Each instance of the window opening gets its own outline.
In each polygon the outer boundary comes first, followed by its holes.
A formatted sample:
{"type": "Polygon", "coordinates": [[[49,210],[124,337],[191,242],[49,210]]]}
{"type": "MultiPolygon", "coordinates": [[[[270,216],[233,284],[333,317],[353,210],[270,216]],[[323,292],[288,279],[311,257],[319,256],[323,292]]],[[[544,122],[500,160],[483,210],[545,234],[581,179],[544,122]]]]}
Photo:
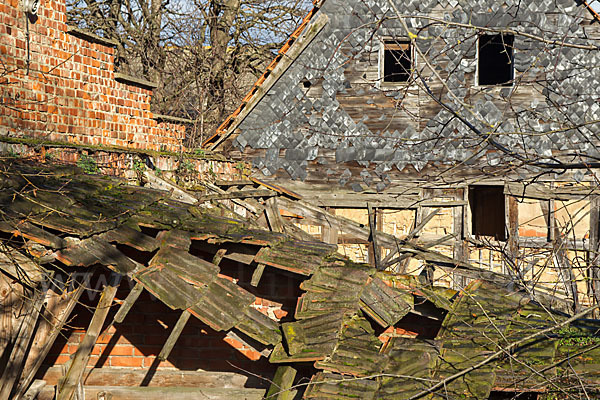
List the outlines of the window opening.
{"type": "Polygon", "coordinates": [[[471,212],[472,232],[473,236],[489,236],[493,237],[497,240],[506,240],[505,211],[505,206],[504,187],[499,185],[469,186],[469,204],[471,212]]]}
{"type": "Polygon", "coordinates": [[[513,57],[513,50],[514,36],[506,34],[497,34],[493,35],[480,35],[478,47],[479,52],[478,63],[478,77],[479,85],[492,85],[511,86],[514,78],[513,57]]]}
{"type": "Polygon", "coordinates": [[[389,82],[393,83],[402,82],[408,82],[412,71],[412,54],[410,42],[406,41],[384,41],[383,62],[383,82],[389,82]]]}

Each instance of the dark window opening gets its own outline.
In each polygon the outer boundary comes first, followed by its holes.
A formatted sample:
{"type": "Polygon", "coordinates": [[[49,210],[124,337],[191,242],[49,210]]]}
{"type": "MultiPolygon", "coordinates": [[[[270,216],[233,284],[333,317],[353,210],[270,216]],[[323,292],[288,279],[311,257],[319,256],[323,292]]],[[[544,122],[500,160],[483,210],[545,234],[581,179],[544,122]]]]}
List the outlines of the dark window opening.
{"type": "Polygon", "coordinates": [[[513,51],[514,35],[497,34],[495,35],[479,35],[479,50],[478,67],[479,85],[492,85],[511,86],[514,77],[513,58],[513,51]]]}
{"type": "Polygon", "coordinates": [[[469,186],[469,203],[471,212],[472,230],[472,234],[476,236],[489,236],[493,237],[497,240],[506,240],[505,211],[505,203],[504,190],[503,186],[487,185],[469,186]]]}
{"type": "Polygon", "coordinates": [[[508,400],[512,399],[517,400],[538,400],[538,393],[532,392],[523,392],[501,391],[492,391],[490,394],[489,400],[508,400]]]}
{"type": "Polygon", "coordinates": [[[384,44],[383,80],[383,82],[407,82],[410,78],[412,67],[412,54],[410,42],[385,41],[384,44]]]}

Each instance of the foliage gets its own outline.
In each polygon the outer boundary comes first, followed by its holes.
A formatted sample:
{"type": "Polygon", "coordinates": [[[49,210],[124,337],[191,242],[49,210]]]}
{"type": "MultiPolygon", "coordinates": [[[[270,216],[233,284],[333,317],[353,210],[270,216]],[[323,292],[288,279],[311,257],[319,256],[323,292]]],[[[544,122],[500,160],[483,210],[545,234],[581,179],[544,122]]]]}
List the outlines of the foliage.
{"type": "Polygon", "coordinates": [[[99,168],[97,164],[96,160],[88,155],[82,154],[79,158],[76,165],[80,168],[87,174],[95,174],[100,172],[99,168]]]}
{"type": "Polygon", "coordinates": [[[306,12],[309,3],[303,0],[195,0],[189,1],[131,0],[68,0],[68,17],[72,23],[117,42],[116,66],[119,71],[134,76],[142,77],[158,83],[159,87],[154,91],[153,110],[158,113],[198,120],[190,138],[192,144],[199,143],[204,135],[212,131],[237,105],[278,49],[306,12]]]}

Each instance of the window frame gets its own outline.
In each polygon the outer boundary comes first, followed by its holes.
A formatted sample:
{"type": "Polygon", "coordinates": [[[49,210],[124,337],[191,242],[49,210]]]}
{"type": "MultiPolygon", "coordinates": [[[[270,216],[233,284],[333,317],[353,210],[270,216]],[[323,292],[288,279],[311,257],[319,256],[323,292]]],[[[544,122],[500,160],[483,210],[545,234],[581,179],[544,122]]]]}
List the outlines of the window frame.
{"type": "Polygon", "coordinates": [[[506,243],[509,239],[510,234],[509,229],[509,224],[506,217],[508,206],[508,201],[505,193],[505,186],[504,182],[491,182],[483,184],[472,184],[467,186],[467,190],[465,190],[465,199],[467,203],[465,217],[466,221],[466,237],[475,241],[476,242],[481,242],[482,238],[485,238],[485,242],[500,243],[506,243]],[[503,206],[502,211],[502,219],[504,227],[504,231],[501,237],[488,235],[478,235],[474,230],[474,219],[472,207],[474,202],[472,199],[473,192],[478,188],[482,189],[487,187],[497,187],[498,189],[502,189],[503,206]]]}
{"type": "Polygon", "coordinates": [[[476,62],[475,79],[474,86],[477,88],[513,88],[515,85],[515,66],[514,62],[515,58],[515,53],[516,49],[514,44],[515,42],[515,35],[511,34],[497,33],[480,33],[477,35],[476,54],[476,62]],[[498,36],[496,35],[505,36],[512,36],[513,38],[512,50],[510,68],[511,66],[511,78],[508,84],[480,84],[480,41],[483,36],[498,36]]]}
{"type": "Polygon", "coordinates": [[[381,88],[385,88],[404,87],[413,85],[413,78],[416,65],[416,53],[411,41],[408,37],[382,37],[380,41],[378,53],[378,78],[376,83],[376,87],[381,88]],[[384,81],[385,75],[385,53],[387,49],[386,46],[388,44],[397,46],[403,44],[407,44],[408,46],[410,56],[411,68],[407,81],[384,81]]]}

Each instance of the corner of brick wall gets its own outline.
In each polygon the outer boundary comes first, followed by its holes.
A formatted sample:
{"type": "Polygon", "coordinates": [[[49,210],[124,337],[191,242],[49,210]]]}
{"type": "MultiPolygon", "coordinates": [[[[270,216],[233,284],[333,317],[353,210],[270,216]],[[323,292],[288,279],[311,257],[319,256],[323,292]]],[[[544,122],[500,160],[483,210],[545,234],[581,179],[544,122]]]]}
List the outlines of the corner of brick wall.
{"type": "Polygon", "coordinates": [[[114,79],[114,48],[90,42],[67,33],[65,0],[48,0],[41,3],[38,20],[29,25],[30,64],[27,68],[26,16],[20,9],[18,0],[6,0],[0,7],[0,135],[36,137],[48,140],[88,145],[118,146],[139,149],[173,151],[184,151],[185,126],[155,121],[150,110],[151,90],[119,82],[114,79]]]}

